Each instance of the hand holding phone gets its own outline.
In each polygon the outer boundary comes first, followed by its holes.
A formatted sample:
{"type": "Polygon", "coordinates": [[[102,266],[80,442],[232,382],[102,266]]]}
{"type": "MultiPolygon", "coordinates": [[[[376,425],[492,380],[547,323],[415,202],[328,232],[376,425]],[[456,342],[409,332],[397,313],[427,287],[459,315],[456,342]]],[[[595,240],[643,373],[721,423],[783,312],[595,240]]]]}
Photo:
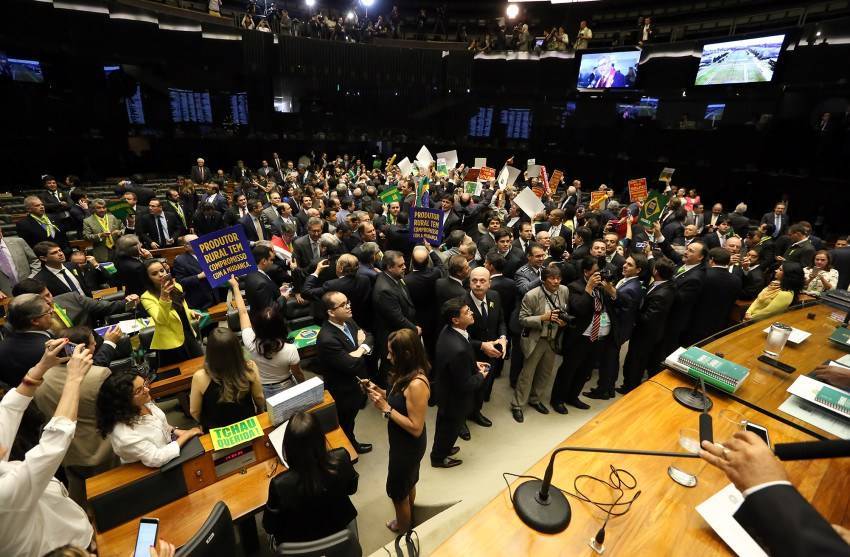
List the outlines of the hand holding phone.
{"type": "Polygon", "coordinates": [[[150,548],[156,546],[157,534],[158,532],[159,520],[155,518],[147,518],[143,517],[140,521],[135,548],[134,557],[150,557],[151,553],[150,548]]]}

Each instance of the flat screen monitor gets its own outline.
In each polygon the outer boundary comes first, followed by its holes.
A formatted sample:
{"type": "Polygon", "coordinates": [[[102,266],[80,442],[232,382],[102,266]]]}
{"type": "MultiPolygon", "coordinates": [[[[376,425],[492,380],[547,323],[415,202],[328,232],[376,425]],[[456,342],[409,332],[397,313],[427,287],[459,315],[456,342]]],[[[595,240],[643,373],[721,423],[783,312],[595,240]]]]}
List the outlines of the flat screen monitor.
{"type": "Polygon", "coordinates": [[[716,104],[707,104],[706,111],[704,117],[705,120],[716,121],[722,120],[724,112],[726,105],[725,103],[720,103],[716,104]]]}
{"type": "Polygon", "coordinates": [[[129,123],[136,125],[145,125],[145,116],[143,106],[142,96],[140,84],[136,83],[135,88],[132,94],[125,98],[125,102],[129,123]]]}
{"type": "Polygon", "coordinates": [[[473,137],[488,138],[491,136],[493,115],[494,109],[491,107],[479,107],[477,112],[470,118],[469,125],[468,136],[473,137]]]}
{"type": "Polygon", "coordinates": [[[43,83],[44,79],[40,61],[12,58],[7,58],[4,56],[0,58],[0,74],[9,76],[15,81],[31,83],[43,83]]]}
{"type": "Polygon", "coordinates": [[[658,99],[650,97],[642,97],[638,103],[618,103],[616,106],[618,116],[623,119],[656,119],[658,103],[658,99]]]}
{"type": "Polygon", "coordinates": [[[629,51],[627,52],[596,53],[582,54],[580,64],[577,88],[584,89],[634,88],[636,79],[641,51],[629,51]]]}
{"type": "Polygon", "coordinates": [[[500,123],[505,126],[505,137],[508,139],[529,139],[533,120],[533,115],[531,109],[519,108],[510,108],[500,111],[500,123]]]}
{"type": "Polygon", "coordinates": [[[247,92],[231,93],[229,97],[230,112],[232,123],[238,125],[248,125],[249,121],[248,100],[247,92]]]}
{"type": "Polygon", "coordinates": [[[212,113],[210,95],[208,91],[201,92],[188,90],[170,88],[169,90],[171,117],[174,123],[212,123],[212,113]]]}
{"type": "Polygon", "coordinates": [[[773,77],[777,61],[780,55],[785,38],[784,34],[708,44],[704,45],[696,78],[695,85],[714,85],[743,83],[770,82],[773,77]]]}

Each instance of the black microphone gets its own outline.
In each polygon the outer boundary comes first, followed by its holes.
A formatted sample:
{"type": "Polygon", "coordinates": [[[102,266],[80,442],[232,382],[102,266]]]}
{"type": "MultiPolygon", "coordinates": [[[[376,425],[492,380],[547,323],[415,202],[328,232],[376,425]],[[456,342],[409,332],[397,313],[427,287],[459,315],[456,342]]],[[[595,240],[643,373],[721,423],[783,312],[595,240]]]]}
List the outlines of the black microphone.
{"type": "MultiPolygon", "coordinates": [[[[699,417],[699,424],[700,446],[705,440],[713,444],[713,421],[711,416],[708,412],[708,407],[703,405],[703,410],[699,417]]],[[[704,400],[708,398],[706,394],[704,380],[700,378],[701,393],[704,400]]]]}
{"type": "Polygon", "coordinates": [[[827,440],[825,441],[785,443],[774,445],[774,452],[777,458],[784,461],[803,460],[810,460],[828,458],[850,457],[850,440],[827,440]]]}

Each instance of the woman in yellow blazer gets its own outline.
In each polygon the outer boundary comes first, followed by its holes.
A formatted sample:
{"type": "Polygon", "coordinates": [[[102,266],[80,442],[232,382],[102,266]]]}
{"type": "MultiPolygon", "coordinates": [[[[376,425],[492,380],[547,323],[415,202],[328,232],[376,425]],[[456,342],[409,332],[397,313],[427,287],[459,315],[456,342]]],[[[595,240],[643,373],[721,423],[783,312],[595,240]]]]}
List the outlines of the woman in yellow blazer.
{"type": "Polygon", "coordinates": [[[203,355],[203,350],[192,324],[199,316],[189,308],[185,301],[182,288],[168,272],[165,266],[158,260],[151,259],[144,262],[146,290],[141,297],[141,303],[151,318],[155,329],[150,349],[157,351],[160,366],[176,363],[203,355]]]}
{"type": "Polygon", "coordinates": [[[802,267],[797,263],[785,261],[775,270],[774,280],[760,292],[756,299],[747,310],[745,314],[745,319],[762,319],[782,313],[795,302],[804,285],[804,276],[802,267]]]}

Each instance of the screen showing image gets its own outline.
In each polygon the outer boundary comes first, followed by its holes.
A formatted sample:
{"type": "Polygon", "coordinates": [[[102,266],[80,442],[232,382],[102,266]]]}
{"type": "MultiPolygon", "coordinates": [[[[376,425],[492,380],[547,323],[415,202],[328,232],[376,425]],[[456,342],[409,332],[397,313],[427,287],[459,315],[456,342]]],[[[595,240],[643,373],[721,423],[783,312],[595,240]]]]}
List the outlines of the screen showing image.
{"type": "Polygon", "coordinates": [[[642,97],[638,103],[617,103],[616,108],[619,117],[623,119],[656,119],[658,104],[658,99],[650,97],[642,97]]]}
{"type": "Polygon", "coordinates": [[[479,107],[478,112],[470,118],[468,134],[469,137],[477,137],[486,138],[490,137],[492,129],[493,109],[492,107],[479,107]]]}
{"type": "Polygon", "coordinates": [[[141,125],[145,125],[145,118],[142,99],[141,88],[138,82],[133,93],[125,99],[125,102],[129,124],[141,125]]]}
{"type": "Polygon", "coordinates": [[[500,111],[500,123],[505,126],[505,137],[508,139],[529,139],[533,117],[531,109],[522,109],[510,108],[500,111]]]}
{"type": "Polygon", "coordinates": [[[212,123],[212,112],[211,108],[210,95],[208,91],[198,92],[189,90],[175,89],[170,88],[169,92],[172,121],[176,123],[212,123]]]}
{"type": "Polygon", "coordinates": [[[0,74],[10,75],[13,80],[21,82],[36,83],[43,83],[44,79],[41,66],[39,61],[11,58],[5,58],[5,60],[0,59],[0,65],[5,67],[0,70],[0,74]]]}
{"type": "Polygon", "coordinates": [[[705,120],[718,121],[722,119],[726,105],[722,103],[720,104],[707,104],[706,111],[704,117],[705,120]]]}
{"type": "Polygon", "coordinates": [[[718,43],[706,44],[703,48],[695,85],[713,85],[739,83],[768,82],[772,79],[785,37],[783,34],[771,36],[718,43]]]}
{"type": "Polygon", "coordinates": [[[248,125],[248,96],[246,92],[241,92],[229,95],[231,119],[234,124],[241,125],[248,125]]]}
{"type": "Polygon", "coordinates": [[[640,55],[640,51],[622,52],[583,54],[581,58],[577,87],[584,89],[631,88],[635,86],[640,55]]]}

